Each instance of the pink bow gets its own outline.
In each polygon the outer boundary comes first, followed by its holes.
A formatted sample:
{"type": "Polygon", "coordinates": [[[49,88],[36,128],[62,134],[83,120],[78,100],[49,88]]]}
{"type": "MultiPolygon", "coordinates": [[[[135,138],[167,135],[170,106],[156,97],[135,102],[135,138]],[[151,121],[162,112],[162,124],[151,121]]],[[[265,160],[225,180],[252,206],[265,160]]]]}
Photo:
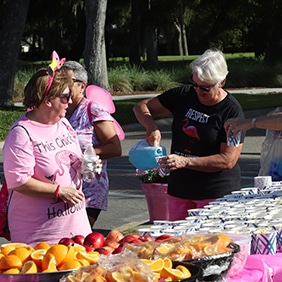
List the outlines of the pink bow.
{"type": "Polygon", "coordinates": [[[45,95],[48,95],[48,93],[52,84],[54,77],[55,71],[61,68],[61,67],[66,60],[66,58],[60,59],[56,51],[53,51],[52,54],[52,61],[49,65],[48,67],[48,71],[49,77],[47,86],[45,91],[45,95]]]}

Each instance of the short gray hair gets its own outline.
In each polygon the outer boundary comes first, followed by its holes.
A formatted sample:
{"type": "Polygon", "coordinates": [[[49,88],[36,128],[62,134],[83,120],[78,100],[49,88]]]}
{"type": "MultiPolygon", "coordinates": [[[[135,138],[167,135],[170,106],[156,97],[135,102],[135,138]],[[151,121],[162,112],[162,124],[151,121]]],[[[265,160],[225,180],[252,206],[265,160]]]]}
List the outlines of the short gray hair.
{"type": "Polygon", "coordinates": [[[208,49],[199,57],[189,64],[192,70],[192,73],[197,73],[198,76],[200,80],[213,84],[216,84],[222,82],[226,77],[229,71],[228,70],[227,64],[223,54],[221,51],[217,50],[208,49]]]}
{"type": "Polygon", "coordinates": [[[64,63],[62,67],[62,70],[67,69],[69,69],[73,71],[76,78],[77,79],[82,81],[86,83],[86,85],[88,81],[88,77],[86,69],[79,63],[78,62],[69,60],[64,63]]]}

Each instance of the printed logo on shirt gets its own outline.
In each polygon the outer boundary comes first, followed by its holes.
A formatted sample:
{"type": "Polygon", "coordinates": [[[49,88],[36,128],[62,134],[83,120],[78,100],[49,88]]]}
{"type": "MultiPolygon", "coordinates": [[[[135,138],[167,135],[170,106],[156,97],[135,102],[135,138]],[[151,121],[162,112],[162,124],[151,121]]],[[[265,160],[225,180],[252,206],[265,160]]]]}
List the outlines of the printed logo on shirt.
{"type": "Polygon", "coordinates": [[[187,112],[184,119],[183,120],[184,123],[182,127],[182,131],[188,136],[195,139],[200,141],[200,138],[197,129],[194,125],[189,125],[189,120],[198,121],[196,122],[203,123],[207,123],[209,118],[209,116],[205,114],[194,110],[190,108],[187,112]]]}
{"type": "Polygon", "coordinates": [[[86,202],[82,201],[77,204],[72,206],[68,203],[64,203],[63,207],[61,209],[61,207],[59,208],[55,206],[51,208],[48,208],[47,213],[48,220],[56,217],[67,216],[75,213],[85,208],[85,203],[86,202]]]}

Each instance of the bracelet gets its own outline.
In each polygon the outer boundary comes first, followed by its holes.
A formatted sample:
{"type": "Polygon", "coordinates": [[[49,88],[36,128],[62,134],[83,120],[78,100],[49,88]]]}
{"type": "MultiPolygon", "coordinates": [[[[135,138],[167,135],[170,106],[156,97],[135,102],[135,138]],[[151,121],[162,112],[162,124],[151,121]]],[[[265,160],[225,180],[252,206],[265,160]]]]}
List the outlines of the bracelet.
{"type": "Polygon", "coordinates": [[[55,199],[58,200],[59,196],[60,185],[57,185],[57,187],[55,191],[55,199]]]}
{"type": "Polygon", "coordinates": [[[254,129],[255,127],[256,129],[256,124],[257,118],[253,118],[251,121],[251,123],[254,129]]]}

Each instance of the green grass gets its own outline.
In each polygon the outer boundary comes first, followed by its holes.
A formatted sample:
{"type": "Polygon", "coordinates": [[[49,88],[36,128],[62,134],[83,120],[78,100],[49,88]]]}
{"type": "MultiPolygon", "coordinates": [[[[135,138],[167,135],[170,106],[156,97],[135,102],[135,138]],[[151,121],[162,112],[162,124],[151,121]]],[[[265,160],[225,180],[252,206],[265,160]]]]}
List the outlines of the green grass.
{"type": "MultiPolygon", "coordinates": [[[[282,94],[233,94],[238,100],[243,107],[244,111],[251,110],[261,109],[274,108],[282,105],[282,94]]],[[[132,110],[134,105],[142,99],[138,99],[138,95],[136,95],[136,99],[122,100],[115,100],[116,111],[113,115],[118,121],[122,125],[136,123],[137,121],[132,110]]],[[[0,109],[0,141],[4,140],[12,123],[24,113],[24,109],[17,107],[9,107],[4,109],[0,109]]]]}
{"type": "MultiPolygon", "coordinates": [[[[282,105],[282,94],[233,94],[238,100],[242,106],[244,111],[251,110],[261,109],[274,108],[282,105]]],[[[133,106],[142,99],[138,98],[138,95],[136,95],[136,99],[122,100],[115,100],[116,111],[113,115],[118,121],[122,125],[136,123],[137,121],[133,113],[133,106]]],[[[4,109],[0,109],[0,141],[4,140],[12,123],[24,113],[24,109],[17,107],[9,107],[4,109]]]]}

